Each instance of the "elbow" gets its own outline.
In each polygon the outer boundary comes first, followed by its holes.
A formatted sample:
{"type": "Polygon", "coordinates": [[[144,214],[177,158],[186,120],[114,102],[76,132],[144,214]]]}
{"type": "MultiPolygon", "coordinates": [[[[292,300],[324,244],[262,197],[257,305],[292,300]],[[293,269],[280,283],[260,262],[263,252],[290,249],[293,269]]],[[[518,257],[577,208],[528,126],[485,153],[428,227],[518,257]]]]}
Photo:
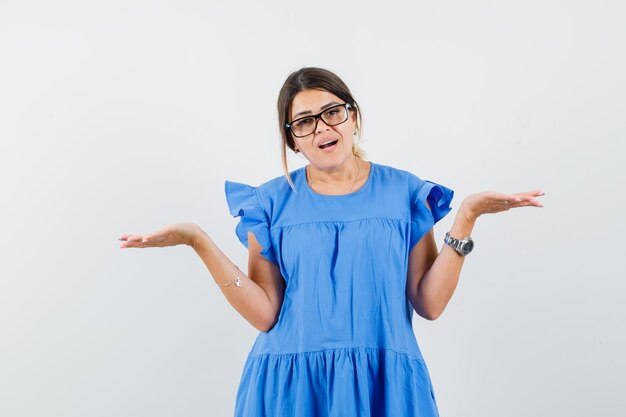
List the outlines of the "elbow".
{"type": "Polygon", "coordinates": [[[443,310],[438,311],[430,310],[432,311],[428,311],[422,316],[426,319],[430,321],[434,321],[438,319],[441,315],[443,312],[443,310]]]}
{"type": "Polygon", "coordinates": [[[259,321],[261,322],[254,326],[258,330],[262,332],[268,332],[274,327],[278,320],[278,316],[277,314],[270,316],[272,317],[265,320],[259,321]]]}
{"type": "Polygon", "coordinates": [[[440,315],[440,313],[437,313],[433,311],[421,310],[415,309],[415,312],[421,317],[427,320],[432,321],[436,320],[440,315]]]}
{"type": "Polygon", "coordinates": [[[263,324],[256,326],[255,327],[261,332],[268,332],[274,327],[275,323],[263,323],[263,324]]]}
{"type": "Polygon", "coordinates": [[[261,332],[268,332],[271,328],[267,326],[255,326],[256,329],[261,332]]]}
{"type": "Polygon", "coordinates": [[[430,321],[434,321],[441,315],[437,314],[429,314],[431,315],[427,315],[425,318],[430,321]]]}
{"type": "Polygon", "coordinates": [[[413,306],[416,313],[423,318],[427,320],[432,321],[436,320],[441,314],[443,311],[436,310],[432,308],[424,308],[421,304],[417,303],[412,303],[413,306]]]}
{"type": "Polygon", "coordinates": [[[272,323],[268,320],[262,319],[260,319],[250,323],[260,332],[268,332],[273,327],[273,323],[272,323]]]}

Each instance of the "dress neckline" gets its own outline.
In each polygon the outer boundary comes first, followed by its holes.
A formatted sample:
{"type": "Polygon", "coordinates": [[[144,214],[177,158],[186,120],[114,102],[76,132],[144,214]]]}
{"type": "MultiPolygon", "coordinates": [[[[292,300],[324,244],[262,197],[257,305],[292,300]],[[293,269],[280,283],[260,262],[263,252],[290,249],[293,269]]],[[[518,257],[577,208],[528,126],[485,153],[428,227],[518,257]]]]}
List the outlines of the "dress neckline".
{"type": "Polygon", "coordinates": [[[314,196],[322,198],[335,199],[347,198],[355,196],[363,193],[367,191],[370,186],[374,172],[375,164],[369,160],[370,168],[369,173],[367,178],[364,184],[360,188],[353,192],[347,194],[335,195],[322,194],[315,191],[311,188],[307,180],[306,166],[302,168],[302,174],[301,176],[304,183],[304,187],[308,193],[314,196]]]}

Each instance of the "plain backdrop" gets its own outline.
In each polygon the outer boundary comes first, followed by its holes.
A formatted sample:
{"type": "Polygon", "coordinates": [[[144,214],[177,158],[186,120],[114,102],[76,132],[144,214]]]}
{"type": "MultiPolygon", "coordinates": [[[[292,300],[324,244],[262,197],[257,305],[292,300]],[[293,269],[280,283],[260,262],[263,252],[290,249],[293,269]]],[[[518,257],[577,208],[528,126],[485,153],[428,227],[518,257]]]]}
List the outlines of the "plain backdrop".
{"type": "MultiPolygon", "coordinates": [[[[233,233],[238,220],[229,215],[224,193],[225,179],[256,185],[282,175],[276,111],[277,93],[288,74],[304,66],[320,66],[336,72],[349,86],[363,109],[365,149],[369,160],[407,170],[454,189],[453,211],[434,227],[439,249],[466,195],[491,190],[512,193],[542,188],[544,208],[527,207],[480,217],[472,234],[477,246],[465,262],[456,291],[442,317],[431,322],[414,315],[414,330],[430,372],[442,417],[520,416],[623,416],[626,337],[624,298],[624,142],[626,138],[626,7],[624,1],[314,1],[23,1],[0,0],[0,259],[0,415],[10,417],[43,416],[49,417],[230,416],[245,359],[258,332],[231,307],[194,251],[188,247],[119,249],[121,233],[147,234],[174,222],[193,221],[203,228],[230,259],[246,271],[247,252],[233,233]]],[[[302,168],[307,161],[291,154],[290,169],[302,168]]]]}

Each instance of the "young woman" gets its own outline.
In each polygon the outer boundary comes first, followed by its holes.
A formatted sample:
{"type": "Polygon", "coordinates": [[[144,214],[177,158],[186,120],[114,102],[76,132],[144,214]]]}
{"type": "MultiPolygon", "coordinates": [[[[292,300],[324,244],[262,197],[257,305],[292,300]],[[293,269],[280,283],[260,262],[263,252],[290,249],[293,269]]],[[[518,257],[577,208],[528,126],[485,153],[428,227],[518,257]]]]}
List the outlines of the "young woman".
{"type": "Polygon", "coordinates": [[[186,244],[194,247],[230,304],[260,332],[246,360],[236,399],[235,416],[273,417],[286,416],[438,416],[437,406],[429,373],[412,328],[413,309],[423,318],[433,321],[442,314],[456,287],[463,262],[473,247],[471,232],[479,215],[528,206],[543,206],[534,198],[543,194],[541,190],[512,194],[489,191],[470,195],[463,200],[439,253],[432,226],[450,212],[453,190],[403,170],[367,161],[359,145],[361,134],[360,108],[345,83],[332,72],[318,68],[304,68],[289,75],[278,96],[278,111],[284,174],[258,186],[226,181],[225,192],[231,215],[241,217],[235,233],[249,251],[248,271],[246,275],[224,255],[207,234],[193,223],[178,223],[146,236],[122,235],[123,248],[159,247],[186,244]],[[305,167],[289,172],[286,160],[287,148],[304,156],[309,162],[305,167]]]}

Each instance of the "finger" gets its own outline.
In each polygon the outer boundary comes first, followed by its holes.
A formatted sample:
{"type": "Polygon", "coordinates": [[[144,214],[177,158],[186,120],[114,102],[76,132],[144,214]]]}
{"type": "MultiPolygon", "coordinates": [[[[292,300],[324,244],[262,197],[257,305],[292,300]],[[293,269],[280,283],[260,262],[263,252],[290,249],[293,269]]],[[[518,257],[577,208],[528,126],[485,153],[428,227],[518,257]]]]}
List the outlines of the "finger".
{"type": "Polygon", "coordinates": [[[500,200],[501,205],[503,205],[505,210],[512,208],[520,207],[530,205],[541,204],[530,195],[527,196],[513,195],[506,196],[500,200]]]}
{"type": "Polygon", "coordinates": [[[516,195],[502,195],[498,200],[499,203],[504,205],[507,206],[511,206],[523,200],[522,199],[521,197],[516,195]]]}
{"type": "Polygon", "coordinates": [[[158,231],[147,235],[142,236],[140,240],[143,244],[144,243],[148,242],[155,243],[163,239],[163,236],[164,232],[162,231],[158,231]]]}
{"type": "Polygon", "coordinates": [[[505,200],[511,203],[523,202],[536,201],[534,197],[540,196],[546,194],[541,190],[535,190],[531,191],[509,195],[505,200]]]}
{"type": "Polygon", "coordinates": [[[494,203],[500,205],[504,204],[508,204],[517,200],[518,202],[519,196],[512,194],[507,194],[493,191],[485,193],[485,201],[493,204],[494,203]]]}
{"type": "Polygon", "coordinates": [[[120,245],[120,248],[141,248],[146,247],[142,242],[138,241],[134,241],[130,242],[125,242],[120,245]]]}
{"type": "Polygon", "coordinates": [[[515,195],[524,196],[531,196],[533,197],[546,195],[544,191],[540,189],[536,189],[536,190],[522,192],[518,193],[515,193],[515,195]]]}
{"type": "Polygon", "coordinates": [[[534,190],[536,191],[531,191],[527,192],[527,194],[521,196],[521,201],[526,203],[528,203],[524,205],[530,205],[543,206],[541,202],[535,198],[539,196],[545,195],[545,193],[541,190],[534,190]]]}
{"type": "Polygon", "coordinates": [[[521,201],[513,203],[509,205],[509,208],[519,207],[530,206],[543,207],[543,204],[539,201],[530,196],[525,198],[521,201]]]}

